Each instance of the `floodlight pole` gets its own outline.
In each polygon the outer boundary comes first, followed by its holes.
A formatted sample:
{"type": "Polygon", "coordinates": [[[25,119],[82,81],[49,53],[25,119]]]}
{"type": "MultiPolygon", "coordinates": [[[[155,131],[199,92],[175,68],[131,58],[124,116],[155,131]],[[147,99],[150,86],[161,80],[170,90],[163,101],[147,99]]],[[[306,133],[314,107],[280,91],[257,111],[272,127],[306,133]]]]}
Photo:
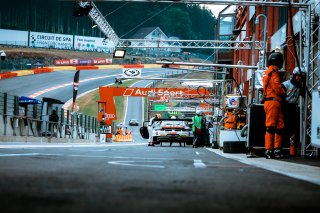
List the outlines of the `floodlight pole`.
{"type": "Polygon", "coordinates": [[[267,67],[266,66],[265,62],[266,57],[267,47],[267,19],[266,15],[263,14],[259,14],[256,18],[255,20],[255,24],[259,24],[259,18],[262,16],[264,19],[264,35],[263,50],[264,51],[263,53],[262,66],[264,67],[261,67],[261,66],[259,62],[260,68],[262,68],[267,67]]]}

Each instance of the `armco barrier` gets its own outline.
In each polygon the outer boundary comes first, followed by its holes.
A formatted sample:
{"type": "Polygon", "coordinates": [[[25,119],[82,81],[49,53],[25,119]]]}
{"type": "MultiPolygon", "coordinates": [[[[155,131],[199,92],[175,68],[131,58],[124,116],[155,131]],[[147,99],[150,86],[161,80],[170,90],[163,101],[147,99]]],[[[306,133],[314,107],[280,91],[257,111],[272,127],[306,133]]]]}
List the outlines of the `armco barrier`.
{"type": "Polygon", "coordinates": [[[99,69],[120,69],[124,67],[121,65],[99,65],[96,67],[99,67],[99,69]]]}
{"type": "Polygon", "coordinates": [[[9,73],[4,73],[0,74],[0,79],[4,79],[8,78],[17,77],[17,73],[7,72],[9,73]]]}
{"type": "Polygon", "coordinates": [[[55,71],[51,68],[47,67],[42,67],[44,68],[39,68],[33,69],[31,70],[35,73],[34,74],[46,73],[55,71]]]}
{"type": "MultiPolygon", "coordinates": [[[[0,75],[0,79],[3,79],[15,77],[28,75],[46,73],[55,71],[72,70],[91,70],[112,69],[133,68],[161,68],[162,66],[158,64],[127,64],[123,65],[107,65],[87,66],[51,66],[47,67],[37,68],[30,70],[21,70],[9,72],[1,73],[0,75]]],[[[169,67],[180,68],[191,68],[187,66],[174,65],[169,65],[169,67]]]]}
{"type": "Polygon", "coordinates": [[[160,68],[163,66],[159,64],[146,64],[145,63],[144,68],[160,68]]]}
{"type": "Polygon", "coordinates": [[[126,64],[122,66],[124,67],[122,68],[144,68],[144,65],[142,64],[126,64]]]}
{"type": "Polygon", "coordinates": [[[19,76],[22,76],[34,74],[33,70],[20,70],[18,71],[14,71],[11,73],[16,73],[18,77],[19,76]]]}
{"type": "Polygon", "coordinates": [[[76,70],[92,70],[99,69],[99,67],[95,66],[76,66],[76,70]]]}
{"type": "Polygon", "coordinates": [[[58,66],[60,67],[55,66],[51,66],[48,68],[51,68],[55,71],[72,70],[76,70],[76,67],[72,66],[58,66]]]}

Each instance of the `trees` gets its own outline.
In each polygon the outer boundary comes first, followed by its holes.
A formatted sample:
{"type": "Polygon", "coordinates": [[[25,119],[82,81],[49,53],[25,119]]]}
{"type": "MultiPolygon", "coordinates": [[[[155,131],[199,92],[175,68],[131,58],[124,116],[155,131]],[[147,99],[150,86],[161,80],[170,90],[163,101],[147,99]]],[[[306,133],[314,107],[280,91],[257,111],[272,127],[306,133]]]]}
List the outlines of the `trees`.
{"type": "Polygon", "coordinates": [[[184,11],[180,8],[174,7],[174,8],[167,9],[169,10],[162,16],[161,17],[161,24],[160,26],[168,36],[176,36],[180,38],[181,39],[195,39],[195,36],[192,30],[192,23],[188,12],[184,11]]]}
{"type": "MultiPolygon", "coordinates": [[[[197,5],[177,4],[155,3],[109,2],[97,2],[96,4],[102,13],[107,15],[106,18],[119,36],[126,35],[122,38],[128,38],[142,27],[151,27],[160,26],[163,31],[170,36],[177,36],[183,39],[214,39],[215,20],[210,11],[204,9],[197,5]]],[[[89,36],[101,36],[101,32],[97,28],[91,29],[91,20],[87,17],[80,17],[76,18],[72,16],[73,12],[74,3],[68,1],[44,0],[10,0],[0,6],[0,28],[6,29],[25,30],[55,33],[70,34],[89,36]]]]}

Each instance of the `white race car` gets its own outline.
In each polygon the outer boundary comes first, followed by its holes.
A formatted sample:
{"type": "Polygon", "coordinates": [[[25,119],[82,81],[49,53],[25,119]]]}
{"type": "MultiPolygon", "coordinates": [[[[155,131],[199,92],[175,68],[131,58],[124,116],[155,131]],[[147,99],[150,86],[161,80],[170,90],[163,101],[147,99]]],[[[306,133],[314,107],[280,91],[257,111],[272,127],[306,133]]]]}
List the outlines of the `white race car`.
{"type": "MultiPolygon", "coordinates": [[[[152,139],[152,143],[154,144],[158,144],[162,145],[163,142],[169,142],[171,143],[176,142],[181,143],[185,143],[188,145],[192,145],[194,136],[192,130],[192,120],[190,119],[155,119],[153,124],[152,139]]],[[[140,132],[143,138],[149,138],[149,134],[147,130],[145,124],[142,128],[141,126],[140,132]]],[[[144,124],[146,123],[148,122],[144,122],[144,124]]]]}

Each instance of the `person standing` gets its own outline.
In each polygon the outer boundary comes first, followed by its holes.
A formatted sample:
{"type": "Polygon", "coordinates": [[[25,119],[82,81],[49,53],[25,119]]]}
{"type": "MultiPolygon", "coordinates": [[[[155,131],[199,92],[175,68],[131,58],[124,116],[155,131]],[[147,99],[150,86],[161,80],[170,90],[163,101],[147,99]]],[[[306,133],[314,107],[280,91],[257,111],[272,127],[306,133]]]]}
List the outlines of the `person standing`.
{"type": "Polygon", "coordinates": [[[268,61],[268,68],[265,73],[263,77],[263,91],[265,96],[264,109],[266,116],[265,127],[266,125],[265,142],[265,155],[267,159],[274,158],[279,158],[283,157],[281,149],[282,144],[282,139],[284,132],[285,125],[284,124],[283,115],[281,109],[281,101],[285,94],[285,90],[282,85],[280,79],[278,71],[282,68],[283,64],[283,55],[279,52],[274,52],[269,56],[268,61]]]}
{"type": "Polygon", "coordinates": [[[285,97],[285,101],[282,102],[282,106],[283,112],[286,129],[286,132],[289,137],[290,143],[290,154],[292,157],[295,153],[295,145],[297,134],[298,136],[297,131],[299,128],[298,119],[299,121],[298,103],[299,97],[303,91],[304,85],[304,79],[303,75],[306,73],[304,68],[302,68],[299,72],[299,67],[295,67],[292,74],[290,79],[282,83],[284,87],[286,92],[285,97]]]}
{"type": "Polygon", "coordinates": [[[193,135],[194,135],[193,148],[197,148],[200,145],[201,141],[201,137],[202,121],[202,112],[200,111],[193,117],[192,118],[192,123],[193,123],[192,127],[193,135]]]}
{"type": "Polygon", "coordinates": [[[295,67],[293,71],[292,75],[290,79],[282,83],[285,89],[285,103],[291,104],[295,104],[295,106],[298,102],[299,96],[300,96],[301,88],[303,87],[302,76],[305,72],[305,68],[301,68],[301,74],[299,71],[299,67],[295,67]]]}
{"type": "Polygon", "coordinates": [[[49,117],[49,131],[54,130],[54,126],[56,126],[59,120],[59,116],[57,115],[56,110],[52,110],[52,112],[49,117]]]}
{"type": "Polygon", "coordinates": [[[155,121],[153,120],[158,119],[162,118],[161,117],[161,115],[160,114],[156,114],[155,116],[150,119],[148,126],[149,139],[148,140],[148,146],[154,146],[153,141],[153,136],[152,134],[153,130],[155,121]]]}

